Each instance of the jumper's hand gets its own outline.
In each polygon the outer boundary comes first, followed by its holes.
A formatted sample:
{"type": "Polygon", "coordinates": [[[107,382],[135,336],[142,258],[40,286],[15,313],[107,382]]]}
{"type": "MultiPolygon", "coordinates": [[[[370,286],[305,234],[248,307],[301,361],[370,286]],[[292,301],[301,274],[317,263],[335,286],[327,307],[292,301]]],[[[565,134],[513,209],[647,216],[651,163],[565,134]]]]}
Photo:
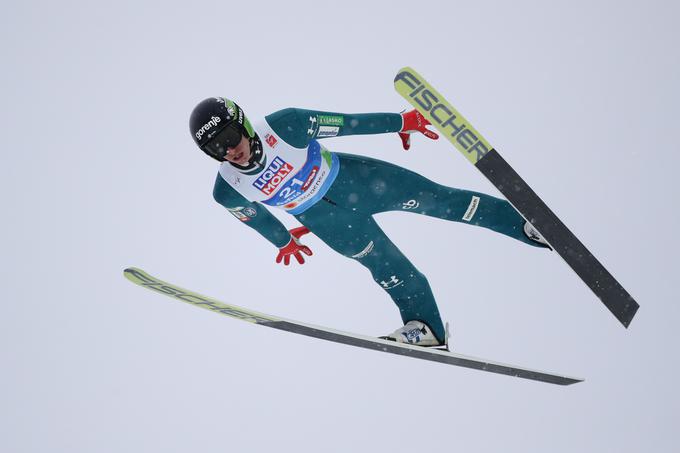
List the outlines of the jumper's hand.
{"type": "Polygon", "coordinates": [[[301,252],[309,256],[313,254],[310,248],[300,243],[299,238],[303,235],[309,233],[309,229],[303,226],[290,230],[291,238],[290,242],[285,246],[280,248],[278,255],[276,258],[276,263],[280,263],[283,258],[284,265],[289,265],[290,261],[290,256],[293,255],[301,265],[305,262],[301,252]]]}
{"type": "Polygon", "coordinates": [[[421,113],[415,109],[410,111],[402,113],[401,114],[403,121],[403,125],[398,134],[402,141],[403,146],[406,151],[410,148],[410,134],[414,132],[420,132],[430,139],[436,140],[439,136],[434,132],[433,132],[425,127],[431,124],[421,113]]]}

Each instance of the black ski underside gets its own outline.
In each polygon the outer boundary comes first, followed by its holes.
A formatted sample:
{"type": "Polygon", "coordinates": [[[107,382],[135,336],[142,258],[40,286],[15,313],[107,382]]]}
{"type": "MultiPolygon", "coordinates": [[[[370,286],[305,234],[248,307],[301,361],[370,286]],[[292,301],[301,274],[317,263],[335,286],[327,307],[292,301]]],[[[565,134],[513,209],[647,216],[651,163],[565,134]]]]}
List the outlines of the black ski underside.
{"type": "Polygon", "coordinates": [[[258,321],[258,324],[294,333],[343,344],[416,358],[490,372],[527,379],[561,385],[569,385],[583,381],[573,378],[506,366],[500,364],[476,361],[443,353],[434,355],[432,350],[424,349],[407,349],[388,342],[379,342],[340,334],[284,321],[258,321]]]}
{"type": "Polygon", "coordinates": [[[515,208],[532,224],[576,273],[625,327],[629,325],[639,307],[635,300],[551,210],[519,175],[500,155],[496,150],[492,149],[480,160],[475,165],[500,191],[515,208]]]}

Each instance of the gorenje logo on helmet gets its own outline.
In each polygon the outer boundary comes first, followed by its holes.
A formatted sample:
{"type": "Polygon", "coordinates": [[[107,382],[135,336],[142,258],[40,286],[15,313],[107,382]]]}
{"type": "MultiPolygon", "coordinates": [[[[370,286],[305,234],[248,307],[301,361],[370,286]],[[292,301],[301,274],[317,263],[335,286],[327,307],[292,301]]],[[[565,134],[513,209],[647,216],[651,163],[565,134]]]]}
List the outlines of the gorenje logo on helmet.
{"type": "Polygon", "coordinates": [[[212,116],[212,117],[209,122],[208,122],[201,127],[195,134],[195,135],[198,140],[201,140],[203,134],[213,127],[215,127],[217,124],[221,122],[221,118],[217,116],[212,116]]]}

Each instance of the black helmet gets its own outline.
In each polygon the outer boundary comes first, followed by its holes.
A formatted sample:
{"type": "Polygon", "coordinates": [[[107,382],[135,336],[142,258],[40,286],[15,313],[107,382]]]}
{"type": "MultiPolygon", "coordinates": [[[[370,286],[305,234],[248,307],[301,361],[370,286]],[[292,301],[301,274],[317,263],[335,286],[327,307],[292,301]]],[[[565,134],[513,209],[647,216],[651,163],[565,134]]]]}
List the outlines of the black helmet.
{"type": "Polygon", "coordinates": [[[206,154],[219,161],[224,161],[228,148],[236,146],[240,141],[243,135],[251,139],[255,137],[255,131],[241,108],[231,100],[221,97],[212,97],[201,101],[193,110],[190,119],[190,131],[195,142],[206,154]]]}

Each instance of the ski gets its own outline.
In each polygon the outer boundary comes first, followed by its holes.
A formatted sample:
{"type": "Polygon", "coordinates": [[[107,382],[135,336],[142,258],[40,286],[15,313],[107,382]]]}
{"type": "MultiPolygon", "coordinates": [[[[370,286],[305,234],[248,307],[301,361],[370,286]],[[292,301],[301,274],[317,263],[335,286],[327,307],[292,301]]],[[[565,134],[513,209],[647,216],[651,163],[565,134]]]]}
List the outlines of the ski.
{"type": "Polygon", "coordinates": [[[419,74],[410,67],[405,67],[398,72],[394,80],[395,90],[431,122],[433,126],[455,146],[507,199],[522,216],[535,228],[622,324],[627,328],[639,307],[635,300],[564,224],[520,176],[463,116],[437,91],[419,74]]]}
{"type": "Polygon", "coordinates": [[[298,334],[347,345],[462,367],[560,385],[568,385],[583,381],[581,379],[548,373],[467,356],[446,351],[404,344],[372,337],[345,332],[268,315],[237,306],[224,303],[160,280],[137,268],[126,268],[123,275],[133,283],[187,303],[234,318],[252,323],[298,334]]]}

